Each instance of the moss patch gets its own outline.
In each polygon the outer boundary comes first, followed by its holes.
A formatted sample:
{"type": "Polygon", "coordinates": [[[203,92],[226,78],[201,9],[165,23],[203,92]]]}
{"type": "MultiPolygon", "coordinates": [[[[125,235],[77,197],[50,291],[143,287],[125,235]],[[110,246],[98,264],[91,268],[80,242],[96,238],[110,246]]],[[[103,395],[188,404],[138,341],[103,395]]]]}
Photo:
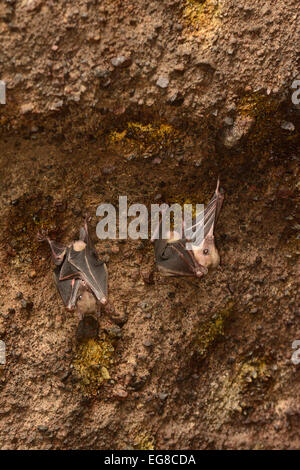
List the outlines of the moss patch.
{"type": "Polygon", "coordinates": [[[109,369],[113,363],[113,355],[114,349],[113,344],[108,335],[104,334],[98,339],[90,339],[80,344],[75,358],[73,364],[74,369],[79,381],[83,394],[87,396],[97,395],[99,389],[104,382],[110,379],[109,369]]]}

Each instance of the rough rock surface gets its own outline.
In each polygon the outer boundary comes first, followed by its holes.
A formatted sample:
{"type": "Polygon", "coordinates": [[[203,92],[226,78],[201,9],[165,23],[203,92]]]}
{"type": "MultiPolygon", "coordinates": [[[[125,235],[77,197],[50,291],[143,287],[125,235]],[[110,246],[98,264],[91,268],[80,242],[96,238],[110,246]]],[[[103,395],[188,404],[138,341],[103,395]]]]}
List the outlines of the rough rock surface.
{"type": "Polygon", "coordinates": [[[299,72],[299,58],[296,45],[299,40],[299,19],[298,0],[275,1],[248,0],[244,1],[228,0],[180,0],[142,2],[127,0],[113,1],[78,1],[44,2],[40,0],[2,1],[0,13],[0,54],[1,78],[8,84],[8,104],[5,110],[12,116],[29,113],[43,114],[62,109],[73,103],[78,103],[89,114],[97,110],[114,114],[124,114],[132,105],[157,110],[167,117],[186,116],[194,121],[200,121],[209,114],[219,112],[215,120],[221,122],[227,113],[234,114],[239,98],[247,92],[255,92],[282,97],[290,92],[291,81],[299,72]],[[179,109],[171,106],[170,101],[179,91],[183,98],[179,109]]]}

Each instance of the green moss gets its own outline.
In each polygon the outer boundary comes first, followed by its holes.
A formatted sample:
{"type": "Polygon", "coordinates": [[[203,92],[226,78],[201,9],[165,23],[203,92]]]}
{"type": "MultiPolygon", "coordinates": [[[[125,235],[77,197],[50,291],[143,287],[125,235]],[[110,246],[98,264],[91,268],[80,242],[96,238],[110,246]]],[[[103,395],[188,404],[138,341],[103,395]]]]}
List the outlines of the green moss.
{"type": "Polygon", "coordinates": [[[78,348],[76,356],[73,362],[73,367],[78,378],[83,394],[87,396],[95,395],[98,393],[99,389],[104,382],[110,379],[109,369],[113,363],[113,355],[114,349],[113,344],[108,335],[104,334],[98,339],[90,339],[80,344],[78,348]]]}

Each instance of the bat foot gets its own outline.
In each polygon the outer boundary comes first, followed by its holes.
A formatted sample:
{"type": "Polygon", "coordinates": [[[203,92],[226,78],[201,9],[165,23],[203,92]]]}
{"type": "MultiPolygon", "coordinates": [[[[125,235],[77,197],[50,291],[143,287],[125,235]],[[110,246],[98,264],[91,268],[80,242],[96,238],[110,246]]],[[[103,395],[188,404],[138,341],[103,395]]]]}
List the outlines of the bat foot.
{"type": "Polygon", "coordinates": [[[146,269],[141,271],[141,276],[145,284],[154,284],[154,269],[146,269]]]}
{"type": "Polygon", "coordinates": [[[111,315],[111,320],[117,325],[121,327],[127,322],[128,318],[125,314],[113,314],[115,315],[111,315]]]}
{"type": "Polygon", "coordinates": [[[43,242],[48,240],[48,231],[44,229],[37,231],[36,239],[37,237],[38,242],[43,242]]]}
{"type": "Polygon", "coordinates": [[[116,311],[112,304],[108,302],[104,307],[105,308],[105,312],[109,315],[111,320],[116,324],[119,326],[123,326],[127,321],[127,315],[116,312],[116,311]]]}

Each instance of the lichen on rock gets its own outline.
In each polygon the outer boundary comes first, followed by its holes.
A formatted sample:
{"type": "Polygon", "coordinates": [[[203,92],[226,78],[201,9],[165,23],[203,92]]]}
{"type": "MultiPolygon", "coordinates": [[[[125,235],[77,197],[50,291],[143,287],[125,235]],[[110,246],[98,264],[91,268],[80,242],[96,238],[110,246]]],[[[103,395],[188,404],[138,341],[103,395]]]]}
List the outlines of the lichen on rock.
{"type": "Polygon", "coordinates": [[[81,389],[84,395],[95,395],[98,393],[99,389],[104,382],[110,379],[109,369],[113,363],[113,357],[114,347],[111,340],[108,335],[104,334],[97,339],[90,339],[81,343],[78,348],[73,364],[74,371],[79,381],[81,389]]]}
{"type": "Polygon", "coordinates": [[[197,329],[196,334],[194,341],[194,347],[196,352],[201,359],[205,358],[211,345],[217,340],[217,338],[224,335],[224,328],[226,319],[229,317],[235,305],[233,301],[229,301],[224,308],[219,311],[216,315],[214,319],[203,322],[199,325],[197,329]]]}
{"type": "Polygon", "coordinates": [[[135,439],[135,448],[138,450],[155,450],[155,439],[149,434],[145,432],[140,433],[135,439]]]}

